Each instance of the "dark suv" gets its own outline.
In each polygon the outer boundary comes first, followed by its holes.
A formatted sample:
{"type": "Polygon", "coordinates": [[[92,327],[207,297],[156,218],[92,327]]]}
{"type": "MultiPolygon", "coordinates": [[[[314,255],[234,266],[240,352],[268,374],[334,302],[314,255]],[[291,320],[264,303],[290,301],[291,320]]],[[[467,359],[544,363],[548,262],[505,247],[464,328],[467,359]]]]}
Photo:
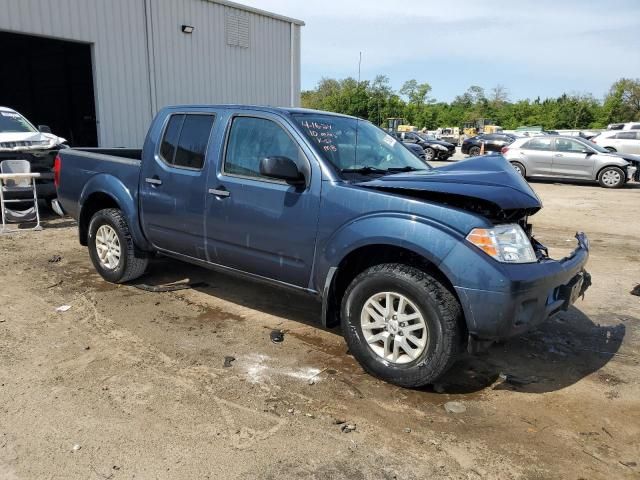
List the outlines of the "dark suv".
{"type": "Polygon", "coordinates": [[[444,161],[448,160],[455,152],[455,145],[451,143],[438,140],[434,136],[418,132],[397,132],[393,134],[404,143],[411,143],[416,144],[423,148],[425,154],[424,157],[427,161],[435,160],[444,161]]]}
{"type": "Polygon", "coordinates": [[[482,142],[484,144],[484,152],[500,152],[502,148],[512,143],[516,138],[514,135],[499,133],[494,134],[481,134],[464,140],[461,147],[461,153],[473,156],[480,155],[482,142]]]}

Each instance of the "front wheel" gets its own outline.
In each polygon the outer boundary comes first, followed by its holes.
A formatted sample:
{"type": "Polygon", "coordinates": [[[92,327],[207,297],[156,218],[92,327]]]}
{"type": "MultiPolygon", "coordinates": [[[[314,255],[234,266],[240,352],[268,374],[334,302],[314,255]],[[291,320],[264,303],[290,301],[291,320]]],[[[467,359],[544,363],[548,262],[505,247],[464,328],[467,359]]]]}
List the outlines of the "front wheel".
{"type": "Polygon", "coordinates": [[[618,151],[613,147],[607,146],[608,147],[603,147],[608,151],[614,153],[618,151]]]}
{"type": "Polygon", "coordinates": [[[430,147],[427,147],[424,149],[425,153],[425,160],[430,161],[434,159],[435,155],[435,151],[434,149],[430,147]]]}
{"type": "Polygon", "coordinates": [[[601,170],[598,176],[598,181],[601,186],[607,188],[619,188],[623,186],[625,182],[625,174],[620,168],[616,167],[606,167],[601,170]]]}
{"type": "Polygon", "coordinates": [[[418,269],[406,265],[393,263],[374,266],[364,271],[353,280],[345,293],[342,303],[341,314],[343,332],[350,351],[368,373],[394,384],[405,387],[419,387],[436,381],[452,364],[458,352],[460,342],[462,314],[461,308],[455,296],[436,278],[418,269]]]}
{"type": "Polygon", "coordinates": [[[125,217],[119,209],[111,208],[98,211],[93,216],[89,224],[88,247],[91,260],[97,272],[106,280],[113,283],[122,283],[136,278],[142,275],[146,269],[148,261],[147,254],[139,250],[134,244],[125,217]]]}
{"type": "Polygon", "coordinates": [[[477,146],[474,146],[469,149],[469,156],[479,156],[481,152],[481,148],[477,146]]]}

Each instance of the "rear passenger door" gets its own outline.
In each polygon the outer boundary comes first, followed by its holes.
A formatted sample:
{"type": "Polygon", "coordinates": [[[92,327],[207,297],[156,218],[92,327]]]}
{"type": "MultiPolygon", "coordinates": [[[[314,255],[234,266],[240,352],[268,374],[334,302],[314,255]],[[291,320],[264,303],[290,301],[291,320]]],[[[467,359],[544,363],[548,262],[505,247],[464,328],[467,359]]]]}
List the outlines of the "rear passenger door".
{"type": "Polygon", "coordinates": [[[204,213],[206,196],[207,175],[206,160],[210,138],[216,117],[215,113],[191,113],[173,113],[167,118],[159,141],[152,158],[144,158],[141,175],[140,192],[141,218],[149,241],[158,249],[180,254],[199,259],[205,259],[204,240],[204,213]]]}
{"type": "Polygon", "coordinates": [[[227,126],[226,141],[219,168],[209,174],[209,191],[206,214],[207,250],[210,262],[300,287],[308,287],[314,256],[320,201],[321,176],[317,162],[311,162],[312,154],[300,136],[289,128],[282,118],[271,113],[246,111],[231,115],[227,126]],[[292,186],[283,181],[265,177],[260,173],[259,164],[263,157],[283,156],[292,159],[300,170],[308,172],[307,186],[292,186]]]}
{"type": "Polygon", "coordinates": [[[551,138],[541,136],[533,138],[524,144],[520,149],[522,157],[522,162],[525,167],[527,176],[552,176],[552,160],[553,154],[551,144],[551,138]]]}

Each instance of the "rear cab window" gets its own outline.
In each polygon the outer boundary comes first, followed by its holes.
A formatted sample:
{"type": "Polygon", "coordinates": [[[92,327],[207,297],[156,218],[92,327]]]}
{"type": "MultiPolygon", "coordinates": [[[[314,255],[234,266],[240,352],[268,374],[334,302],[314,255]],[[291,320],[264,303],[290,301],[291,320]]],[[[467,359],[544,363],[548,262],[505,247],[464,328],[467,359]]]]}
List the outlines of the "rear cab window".
{"type": "Polygon", "coordinates": [[[185,113],[171,115],[168,121],[163,134],[159,152],[161,158],[165,163],[174,167],[196,170],[203,169],[208,144],[215,118],[215,114],[185,113]]]}

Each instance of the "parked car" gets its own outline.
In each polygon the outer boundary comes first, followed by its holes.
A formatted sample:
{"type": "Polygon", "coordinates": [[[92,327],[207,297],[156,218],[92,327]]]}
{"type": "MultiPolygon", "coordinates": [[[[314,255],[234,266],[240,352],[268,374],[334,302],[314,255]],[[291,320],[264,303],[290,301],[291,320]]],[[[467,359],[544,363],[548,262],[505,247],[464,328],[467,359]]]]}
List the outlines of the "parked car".
{"type": "Polygon", "coordinates": [[[631,154],[640,154],[640,130],[609,130],[602,133],[591,139],[591,142],[595,143],[601,147],[611,152],[617,152],[631,154]]]}
{"type": "Polygon", "coordinates": [[[542,177],[576,179],[581,180],[598,181],[601,186],[608,188],[619,188],[631,179],[640,180],[639,176],[640,156],[630,156],[626,159],[621,156],[613,154],[601,147],[578,137],[554,136],[518,139],[510,145],[502,149],[502,154],[513,166],[518,173],[527,178],[542,177]]]}
{"type": "MultiPolygon", "coordinates": [[[[37,172],[47,176],[36,181],[38,197],[50,203],[56,196],[52,170],[56,153],[62,148],[66,148],[65,139],[52,134],[50,128],[45,125],[41,125],[37,128],[18,112],[12,109],[0,106],[0,161],[7,159],[24,159],[30,162],[32,172],[37,172]]],[[[32,198],[32,193],[24,191],[7,193],[7,198],[11,199],[32,198]]]]}
{"type": "Polygon", "coordinates": [[[434,160],[445,161],[449,159],[455,152],[455,145],[439,140],[435,136],[417,132],[395,132],[394,136],[405,143],[414,143],[422,147],[425,153],[425,159],[428,161],[434,160]]]}
{"type": "Polygon", "coordinates": [[[607,130],[636,130],[640,129],[640,122],[628,122],[624,123],[616,123],[610,124],[607,126],[607,130]]]}
{"type": "Polygon", "coordinates": [[[418,159],[389,134],[369,122],[347,116],[309,110],[226,105],[169,107],[161,110],[152,123],[142,150],[61,149],[54,168],[60,205],[78,222],[80,244],[87,246],[93,266],[105,280],[121,284],[142,275],[153,252],[214,269],[268,282],[321,301],[323,326],[339,320],[350,351],[367,371],[399,386],[414,387],[433,382],[447,370],[461,350],[477,351],[491,342],[532,329],[552,315],[569,307],[588,287],[591,279],[584,269],[590,250],[585,234],[576,234],[578,245],[571,256],[553,261],[535,238],[527,219],[543,206],[529,184],[501,157],[474,159],[435,169],[418,159]]]}
{"type": "Polygon", "coordinates": [[[512,143],[517,138],[516,135],[501,133],[497,133],[495,134],[481,134],[464,140],[461,147],[461,153],[473,156],[480,155],[482,142],[483,143],[485,152],[500,152],[503,147],[512,143]]]}

